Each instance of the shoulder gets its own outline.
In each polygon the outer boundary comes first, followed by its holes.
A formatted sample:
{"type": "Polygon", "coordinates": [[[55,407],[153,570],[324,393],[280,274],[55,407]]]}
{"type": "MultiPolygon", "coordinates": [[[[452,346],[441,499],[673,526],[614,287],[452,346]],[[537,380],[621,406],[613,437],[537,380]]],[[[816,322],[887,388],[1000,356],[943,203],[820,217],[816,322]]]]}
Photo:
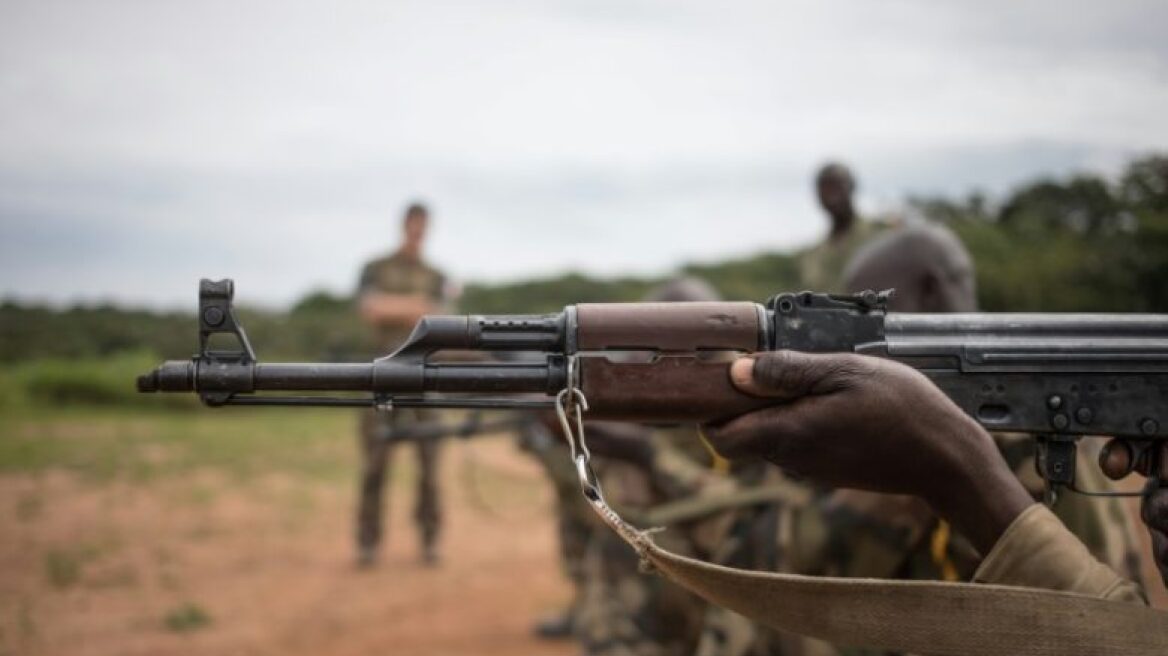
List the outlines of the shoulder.
{"type": "Polygon", "coordinates": [[[372,260],[365,266],[368,270],[395,271],[415,275],[419,272],[425,274],[439,274],[438,270],[423,261],[406,256],[399,252],[394,252],[372,260]]]}
{"type": "Polygon", "coordinates": [[[361,269],[359,276],[359,284],[362,288],[383,287],[387,278],[395,276],[397,268],[392,253],[366,261],[361,269]]]}
{"type": "Polygon", "coordinates": [[[394,254],[386,254],[379,257],[369,260],[364,264],[363,269],[367,270],[376,269],[386,266],[391,266],[394,262],[396,255],[394,254]]]}
{"type": "Polygon", "coordinates": [[[423,260],[413,264],[420,270],[432,278],[440,280],[445,280],[445,274],[438,268],[423,260]]]}
{"type": "Polygon", "coordinates": [[[893,215],[877,215],[858,219],[849,237],[849,242],[856,247],[861,247],[870,243],[885,235],[901,230],[906,226],[901,217],[893,215]]]}
{"type": "Polygon", "coordinates": [[[857,251],[844,268],[845,285],[850,289],[896,289],[898,293],[890,307],[897,311],[920,312],[939,312],[972,311],[976,308],[976,285],[972,258],[960,240],[945,226],[926,223],[914,223],[888,232],[857,251]]]}

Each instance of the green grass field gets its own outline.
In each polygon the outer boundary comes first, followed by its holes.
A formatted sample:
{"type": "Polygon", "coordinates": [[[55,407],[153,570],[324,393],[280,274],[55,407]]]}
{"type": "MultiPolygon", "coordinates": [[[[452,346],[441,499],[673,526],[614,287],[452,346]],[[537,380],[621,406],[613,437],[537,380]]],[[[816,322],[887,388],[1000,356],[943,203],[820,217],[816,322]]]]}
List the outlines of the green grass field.
{"type": "Polygon", "coordinates": [[[89,479],[147,480],[209,466],[243,479],[261,472],[273,471],[331,479],[353,475],[356,412],[341,410],[244,409],[240,408],[171,410],[136,407],[66,407],[55,409],[39,406],[10,408],[0,415],[0,473],[38,472],[50,469],[63,469],[89,479]]]}

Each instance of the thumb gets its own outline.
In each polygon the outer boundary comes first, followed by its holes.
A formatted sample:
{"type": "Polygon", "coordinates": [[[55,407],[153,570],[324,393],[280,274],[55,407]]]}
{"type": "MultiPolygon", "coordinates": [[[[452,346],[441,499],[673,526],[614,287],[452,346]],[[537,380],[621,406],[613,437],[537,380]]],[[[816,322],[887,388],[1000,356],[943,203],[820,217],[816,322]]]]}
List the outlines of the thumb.
{"type": "Polygon", "coordinates": [[[741,391],[755,396],[780,398],[790,400],[810,395],[826,393],[843,387],[846,378],[856,372],[855,356],[850,354],[813,354],[784,350],[746,356],[738,359],[730,367],[730,377],[733,385],[741,391]]]}

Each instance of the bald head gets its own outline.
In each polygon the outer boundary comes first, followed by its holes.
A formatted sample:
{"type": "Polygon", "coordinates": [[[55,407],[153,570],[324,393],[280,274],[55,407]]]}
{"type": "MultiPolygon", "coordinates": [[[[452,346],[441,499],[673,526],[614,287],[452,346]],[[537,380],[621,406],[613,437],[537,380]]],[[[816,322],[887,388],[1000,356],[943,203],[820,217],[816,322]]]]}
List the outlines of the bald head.
{"type": "Polygon", "coordinates": [[[976,294],[973,261],[961,241],[948,228],[933,224],[907,226],[888,233],[866,245],[857,252],[845,268],[845,278],[848,291],[896,289],[888,308],[898,312],[968,312],[976,310],[976,294]]]}
{"type": "Polygon", "coordinates": [[[690,276],[672,278],[651,290],[644,300],[648,302],[709,302],[721,300],[719,294],[709,283],[702,279],[690,276]]]}

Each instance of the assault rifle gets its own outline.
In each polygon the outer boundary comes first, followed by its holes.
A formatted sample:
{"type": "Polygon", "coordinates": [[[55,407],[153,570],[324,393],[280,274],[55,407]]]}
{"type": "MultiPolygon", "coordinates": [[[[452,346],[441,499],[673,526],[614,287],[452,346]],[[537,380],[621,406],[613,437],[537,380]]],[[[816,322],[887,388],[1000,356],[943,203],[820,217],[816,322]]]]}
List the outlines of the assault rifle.
{"type": "Polygon", "coordinates": [[[725,354],[785,349],[814,352],[851,352],[894,359],[918,369],[987,430],[1036,434],[1038,468],[1052,495],[1062,488],[1091,494],[1075,485],[1076,442],[1085,435],[1121,438],[1099,460],[1108,476],[1118,479],[1136,469],[1158,472],[1154,446],[1168,438],[1168,315],[1108,314],[898,314],[885,311],[889,292],[834,295],[807,292],[778,294],[763,305],[747,302],[576,304],[554,315],[424,316],[398,351],[368,363],[270,363],[258,361],[233,308],[233,281],[201,280],[199,294],[199,353],[188,361],[168,361],[137,379],[140,392],[195,392],[207,405],[348,406],[547,410],[578,401],[590,418],[659,423],[702,422],[735,416],[774,402],[741,394],[729,382],[725,354]],[[435,356],[441,351],[476,351],[474,362],[435,356]],[[521,353],[530,356],[518,361],[483,361],[483,356],[521,353]]]}

